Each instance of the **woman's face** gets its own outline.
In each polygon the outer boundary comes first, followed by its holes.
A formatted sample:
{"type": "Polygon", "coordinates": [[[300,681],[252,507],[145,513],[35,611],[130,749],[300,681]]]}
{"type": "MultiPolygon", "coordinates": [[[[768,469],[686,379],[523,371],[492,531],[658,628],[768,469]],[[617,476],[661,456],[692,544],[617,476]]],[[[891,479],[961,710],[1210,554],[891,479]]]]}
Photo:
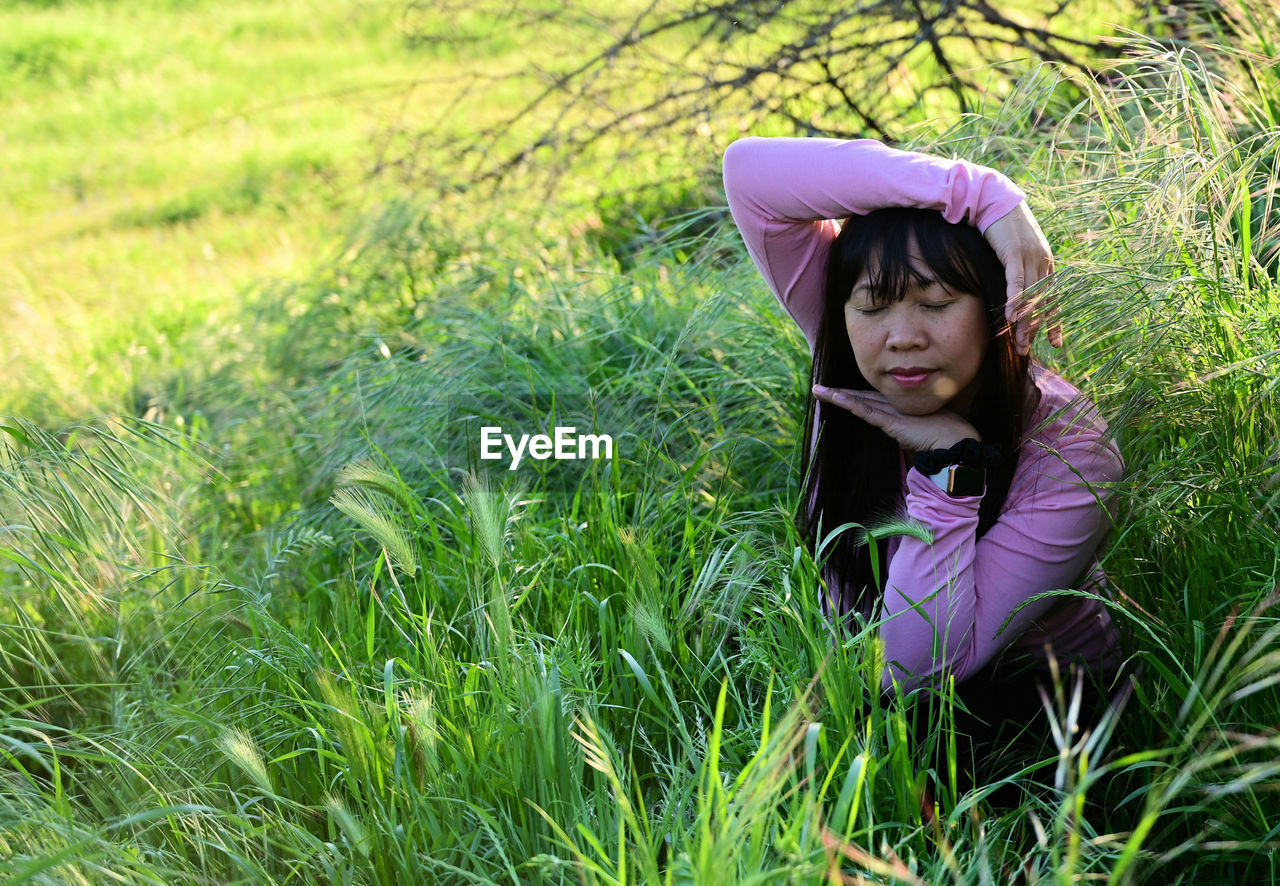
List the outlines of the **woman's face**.
{"type": "Polygon", "coordinates": [[[846,328],[857,364],[865,379],[901,413],[909,415],[926,415],[947,407],[967,418],[978,384],[978,374],[989,343],[984,302],[976,295],[948,290],[935,280],[932,272],[913,256],[912,263],[924,282],[913,281],[900,301],[887,303],[873,301],[866,273],[855,285],[844,309],[846,328]]]}

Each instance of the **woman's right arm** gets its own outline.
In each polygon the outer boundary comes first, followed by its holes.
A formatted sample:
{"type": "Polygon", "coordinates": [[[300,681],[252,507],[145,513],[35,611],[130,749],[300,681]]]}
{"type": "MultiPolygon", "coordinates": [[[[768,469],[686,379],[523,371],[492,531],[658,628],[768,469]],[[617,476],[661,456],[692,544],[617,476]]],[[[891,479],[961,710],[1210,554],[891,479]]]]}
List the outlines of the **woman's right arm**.
{"type": "Polygon", "coordinates": [[[1020,205],[1025,194],[1007,178],[994,170],[962,160],[949,160],[890,148],[874,140],[845,141],[821,138],[770,138],[748,137],[731,144],[724,156],[724,182],[730,210],[759,271],[813,346],[822,312],[827,256],[839,229],[835,220],[888,207],[910,207],[939,210],[949,222],[968,222],[983,231],[1020,205]]]}

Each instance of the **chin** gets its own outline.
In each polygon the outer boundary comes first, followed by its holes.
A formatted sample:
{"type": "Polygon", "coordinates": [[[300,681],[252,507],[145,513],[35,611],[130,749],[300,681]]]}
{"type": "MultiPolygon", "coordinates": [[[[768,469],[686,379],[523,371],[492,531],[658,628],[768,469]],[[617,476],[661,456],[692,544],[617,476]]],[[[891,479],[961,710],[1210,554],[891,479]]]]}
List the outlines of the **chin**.
{"type": "Polygon", "coordinates": [[[917,416],[929,415],[937,412],[946,407],[948,401],[943,398],[923,396],[910,398],[898,397],[887,398],[891,406],[904,415],[917,416]]]}

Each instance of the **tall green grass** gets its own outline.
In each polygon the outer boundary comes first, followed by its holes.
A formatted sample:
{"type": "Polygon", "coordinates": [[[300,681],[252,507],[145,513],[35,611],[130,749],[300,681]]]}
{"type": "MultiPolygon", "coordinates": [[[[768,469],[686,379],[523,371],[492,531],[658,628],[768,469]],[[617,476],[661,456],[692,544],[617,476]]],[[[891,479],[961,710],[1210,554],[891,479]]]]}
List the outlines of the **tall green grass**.
{"type": "Polygon", "coordinates": [[[837,632],[818,611],[815,567],[792,526],[807,357],[803,342],[756,278],[721,210],[712,209],[622,260],[546,234],[485,242],[432,207],[398,200],[371,214],[311,277],[258,288],[234,317],[258,336],[235,371],[175,367],[148,420],[104,420],[57,428],[11,418],[0,429],[0,874],[5,882],[458,883],[1009,882],[1251,882],[1275,879],[1269,848],[1277,842],[1276,737],[1277,427],[1275,71],[1227,49],[1172,53],[1135,39],[1133,59],[1072,104],[1047,69],[1000,107],[965,121],[932,147],[996,164],[1024,182],[1057,250],[1069,349],[1045,354],[1110,414],[1130,470],[1106,567],[1121,592],[1113,611],[1132,632],[1142,675],[1124,714],[1093,733],[1072,733],[1070,687],[1053,703],[1061,753],[1009,779],[1024,790],[1016,809],[991,804],[992,785],[940,796],[932,818],[919,800],[933,760],[957,767],[943,693],[924,747],[909,742],[911,711],[880,701],[874,631],[837,632]],[[478,459],[480,424],[533,433],[560,423],[615,436],[612,462],[527,462],[516,473],[478,459]]]}

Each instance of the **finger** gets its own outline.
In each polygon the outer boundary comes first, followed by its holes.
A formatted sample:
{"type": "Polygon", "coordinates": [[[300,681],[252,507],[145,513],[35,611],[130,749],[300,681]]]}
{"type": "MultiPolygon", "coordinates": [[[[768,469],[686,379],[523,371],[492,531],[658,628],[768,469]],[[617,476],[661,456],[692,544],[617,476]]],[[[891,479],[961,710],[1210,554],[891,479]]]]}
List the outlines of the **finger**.
{"type": "Polygon", "coordinates": [[[848,391],[854,396],[860,399],[864,402],[888,408],[888,400],[886,396],[878,391],[869,390],[867,391],[848,391]]]}
{"type": "Polygon", "coordinates": [[[1006,262],[1006,281],[1007,285],[1005,311],[1005,319],[1010,327],[1015,327],[1018,321],[1024,287],[1023,285],[1024,277],[1020,263],[1006,262]]]}
{"type": "Polygon", "coordinates": [[[1019,353],[1026,353],[1029,346],[1029,339],[1026,335],[1024,320],[1026,312],[1024,283],[1027,278],[1027,270],[1021,260],[1005,261],[1007,288],[1005,310],[1005,320],[1014,338],[1015,347],[1019,353]]]}
{"type": "Polygon", "coordinates": [[[812,386],[812,392],[817,399],[828,404],[848,409],[851,401],[847,399],[845,391],[841,389],[831,388],[818,384],[812,386]]]}
{"type": "Polygon", "coordinates": [[[1048,340],[1052,347],[1057,348],[1063,348],[1063,334],[1060,319],[1060,312],[1056,307],[1051,310],[1049,317],[1048,334],[1048,340]]]}
{"type": "MultiPolygon", "coordinates": [[[[1025,292],[1020,307],[1020,315],[1016,332],[1016,342],[1019,353],[1025,355],[1030,354],[1031,346],[1043,323],[1042,317],[1038,308],[1040,298],[1038,294],[1029,294],[1025,292]]],[[[1038,269],[1033,266],[1027,266],[1027,279],[1038,282],[1042,277],[1037,273],[1038,269]]]]}
{"type": "MultiPolygon", "coordinates": [[[[1023,294],[1018,307],[1018,326],[1016,332],[1016,343],[1020,352],[1029,355],[1031,345],[1039,331],[1046,324],[1046,319],[1055,316],[1056,312],[1051,308],[1046,309],[1051,302],[1049,291],[1053,269],[1051,254],[1030,258],[1025,267],[1026,279],[1034,281],[1023,294]]],[[[1060,334],[1053,332],[1050,343],[1057,347],[1054,343],[1055,338],[1060,340],[1060,334]]]]}
{"type": "Polygon", "coordinates": [[[821,385],[814,385],[812,391],[817,398],[832,405],[851,410],[865,408],[863,402],[858,395],[861,392],[855,392],[847,389],[831,388],[821,385]]]}
{"type": "Polygon", "coordinates": [[[1014,341],[1015,348],[1019,354],[1028,354],[1035,332],[1034,322],[1026,302],[1025,294],[1023,294],[1014,305],[1011,311],[1007,311],[1009,318],[1010,331],[1014,341]]]}
{"type": "Polygon", "coordinates": [[[871,398],[882,396],[871,392],[831,388],[816,384],[812,389],[816,398],[847,411],[875,426],[883,428],[886,422],[891,421],[896,415],[887,406],[879,403],[871,398]]]}
{"type": "MultiPolygon", "coordinates": [[[[1049,304],[1045,315],[1047,326],[1047,335],[1050,345],[1055,348],[1061,348],[1063,344],[1063,334],[1060,320],[1061,315],[1056,303],[1056,296],[1046,294],[1049,304]]],[[[1047,280],[1046,287],[1051,286],[1055,270],[1053,259],[1051,254],[1047,259],[1044,273],[1047,280]]]]}
{"type": "Polygon", "coordinates": [[[811,391],[820,399],[830,402],[834,402],[836,398],[852,400],[871,400],[881,402],[887,402],[881,393],[874,391],[867,391],[854,389],[829,387],[821,384],[814,384],[811,391]]]}
{"type": "Polygon", "coordinates": [[[849,398],[847,403],[843,404],[847,410],[865,422],[892,434],[890,428],[898,416],[893,412],[857,397],[849,398]]]}

